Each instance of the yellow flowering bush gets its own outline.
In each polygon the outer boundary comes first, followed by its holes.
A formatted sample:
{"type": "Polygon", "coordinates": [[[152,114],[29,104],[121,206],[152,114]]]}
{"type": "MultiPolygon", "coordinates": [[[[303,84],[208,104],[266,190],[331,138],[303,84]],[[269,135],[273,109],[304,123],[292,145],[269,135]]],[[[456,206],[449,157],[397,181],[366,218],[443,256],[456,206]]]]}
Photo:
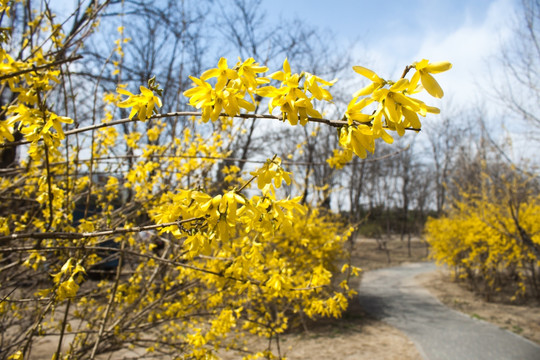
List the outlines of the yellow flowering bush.
{"type": "Polygon", "coordinates": [[[507,168],[508,173],[504,175],[491,174],[484,170],[481,184],[462,188],[460,197],[442,218],[430,218],[426,224],[426,238],[432,248],[432,254],[438,263],[448,265],[454,272],[457,277],[468,280],[478,292],[482,292],[488,297],[497,292],[511,288],[513,292],[511,299],[515,300],[525,295],[540,296],[539,291],[538,270],[540,266],[540,198],[536,181],[534,177],[522,174],[515,169],[507,168]]]}

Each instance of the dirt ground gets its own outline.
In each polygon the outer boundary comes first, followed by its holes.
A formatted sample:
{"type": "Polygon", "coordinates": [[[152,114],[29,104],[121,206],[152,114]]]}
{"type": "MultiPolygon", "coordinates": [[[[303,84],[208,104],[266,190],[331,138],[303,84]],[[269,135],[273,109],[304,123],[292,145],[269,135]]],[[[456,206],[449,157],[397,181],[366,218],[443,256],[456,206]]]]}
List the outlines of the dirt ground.
{"type": "MultiPolygon", "coordinates": [[[[280,341],[280,354],[290,360],[299,359],[325,360],[340,359],[387,359],[414,360],[421,358],[413,343],[400,331],[380,321],[370,318],[353,299],[349,308],[341,319],[324,320],[307,324],[307,330],[300,329],[281,336],[280,341]]],[[[442,302],[450,307],[474,317],[488,321],[540,344],[540,306],[511,305],[488,303],[468,290],[463,286],[451,281],[450,275],[441,269],[433,273],[422,275],[417,280],[442,302]]],[[[387,239],[386,243],[372,239],[359,238],[354,242],[351,260],[353,265],[361,267],[364,271],[393,266],[408,262],[427,261],[428,249],[424,241],[417,238],[411,239],[410,256],[407,239],[402,241],[398,238],[387,239]]],[[[240,359],[244,354],[221,354],[225,360],[240,359]]],[[[127,359],[133,357],[134,353],[116,353],[114,359],[127,359]]],[[[255,340],[258,348],[263,348],[261,340],[255,340]]],[[[352,286],[357,288],[361,282],[359,278],[352,286]]],[[[47,352],[41,347],[39,354],[43,355],[47,352]]],[[[50,343],[52,352],[55,344],[50,343]]]]}
{"type": "Polygon", "coordinates": [[[299,359],[325,360],[330,359],[359,359],[363,360],[380,359],[388,360],[395,359],[413,360],[421,358],[413,343],[400,331],[382,322],[371,319],[363,314],[361,309],[352,307],[342,319],[313,327],[307,332],[285,335],[281,340],[281,354],[290,360],[299,359]]]}
{"type": "MultiPolygon", "coordinates": [[[[411,360],[422,359],[411,341],[398,330],[386,324],[367,317],[356,301],[351,306],[341,319],[320,321],[314,324],[308,324],[308,331],[299,330],[280,336],[280,355],[289,360],[302,360],[306,359],[315,360],[341,359],[350,360],[356,359],[365,360],[380,359],[387,360],[400,359],[411,360]]],[[[241,354],[228,353],[220,354],[223,360],[241,359],[241,354]]],[[[263,349],[266,345],[258,339],[249,344],[247,348],[256,348],[263,349]]],[[[272,349],[274,354],[278,354],[275,344],[272,349]]]]}

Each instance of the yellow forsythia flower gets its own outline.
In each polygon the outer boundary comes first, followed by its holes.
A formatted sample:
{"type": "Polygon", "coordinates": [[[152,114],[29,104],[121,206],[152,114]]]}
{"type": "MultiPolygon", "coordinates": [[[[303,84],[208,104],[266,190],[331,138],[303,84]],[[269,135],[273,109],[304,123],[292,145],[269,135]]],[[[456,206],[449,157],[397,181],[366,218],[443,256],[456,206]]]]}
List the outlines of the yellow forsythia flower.
{"type": "Polygon", "coordinates": [[[434,78],[430,74],[440,73],[451,69],[452,64],[448,62],[441,62],[429,63],[429,61],[425,59],[412,65],[418,70],[413,76],[411,80],[411,84],[416,85],[420,79],[423,86],[429,94],[433,96],[438,98],[442,98],[444,94],[443,90],[434,78]]]}
{"type": "Polygon", "coordinates": [[[125,108],[131,108],[131,111],[129,117],[131,119],[138,113],[138,120],[144,121],[151,117],[156,107],[161,107],[162,105],[161,99],[159,97],[155,96],[153,92],[144,86],[140,86],[141,95],[136,95],[124,89],[120,88],[116,89],[118,93],[128,96],[128,98],[121,102],[117,104],[118,107],[125,108]]]}

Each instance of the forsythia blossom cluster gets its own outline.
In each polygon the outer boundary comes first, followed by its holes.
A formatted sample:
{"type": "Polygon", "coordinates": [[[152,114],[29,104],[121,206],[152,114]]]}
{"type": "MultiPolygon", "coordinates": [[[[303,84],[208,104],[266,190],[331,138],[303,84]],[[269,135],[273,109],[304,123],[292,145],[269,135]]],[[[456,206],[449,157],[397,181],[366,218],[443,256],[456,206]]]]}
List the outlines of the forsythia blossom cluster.
{"type": "Polygon", "coordinates": [[[56,284],[57,288],[56,296],[58,301],[61,301],[65,299],[74,297],[79,289],[79,285],[83,280],[83,278],[86,273],[85,269],[78,263],[74,265],[74,258],[69,258],[58,273],[52,275],[53,281],[56,284]]]}
{"type": "Polygon", "coordinates": [[[281,159],[276,157],[275,158],[267,161],[264,166],[253,172],[251,172],[251,175],[256,176],[258,180],[258,188],[262,190],[263,194],[267,194],[271,190],[274,194],[274,187],[272,187],[272,179],[274,182],[275,188],[279,188],[284,180],[288,186],[291,184],[291,173],[284,170],[281,166],[281,159]]]}
{"type": "Polygon", "coordinates": [[[302,125],[306,125],[308,117],[321,117],[320,113],[313,108],[312,99],[331,101],[332,97],[328,90],[321,86],[331,86],[334,82],[329,82],[309,73],[293,74],[287,59],[283,63],[283,71],[276,72],[266,77],[258,76],[258,74],[268,72],[268,67],[260,66],[253,58],[249,58],[243,62],[239,61],[233,69],[229,69],[225,58],[220,58],[217,68],[205,71],[200,79],[190,76],[196,86],[184,92],[184,95],[190,98],[189,103],[202,111],[202,120],[205,122],[209,120],[216,121],[223,111],[231,117],[240,114],[240,108],[250,111],[255,111],[257,102],[256,96],[271,98],[268,111],[272,112],[274,108],[279,107],[284,120],[288,120],[292,125],[296,125],[299,120],[302,125]],[[260,85],[269,83],[272,78],[280,83],[279,87],[271,86],[259,87],[260,85]],[[211,78],[217,78],[215,87],[205,80],[211,78]],[[248,94],[251,102],[244,99],[248,94]],[[300,85],[303,79],[303,86],[300,85]]]}
{"type": "Polygon", "coordinates": [[[190,98],[189,103],[193,106],[202,110],[202,119],[205,123],[209,120],[216,121],[220,116],[222,111],[231,117],[240,114],[240,108],[250,111],[256,110],[255,91],[259,85],[269,82],[268,78],[256,76],[257,74],[267,72],[268,68],[264,66],[260,66],[252,57],[242,62],[238,62],[234,69],[229,69],[226,58],[220,58],[217,68],[212,69],[205,71],[199,79],[190,75],[190,79],[195,83],[196,87],[190,89],[184,92],[184,95],[190,98]],[[216,78],[215,87],[205,80],[216,78]],[[251,102],[245,100],[245,95],[249,95],[251,102]]]}
{"type": "Polygon", "coordinates": [[[162,105],[160,98],[154,95],[152,91],[143,86],[140,86],[141,94],[136,95],[126,90],[119,88],[117,92],[124,95],[128,95],[127,99],[118,103],[117,106],[123,108],[131,108],[131,111],[129,117],[130,118],[137,114],[139,120],[143,121],[149,118],[153,113],[156,107],[161,107],[162,105]]]}
{"type": "MultiPolygon", "coordinates": [[[[233,69],[229,69],[226,60],[221,58],[217,68],[208,70],[199,78],[191,77],[196,86],[184,92],[189,99],[190,104],[202,110],[202,121],[217,120],[223,110],[229,117],[239,115],[242,108],[247,111],[254,111],[257,103],[256,96],[269,98],[268,108],[271,114],[276,107],[280,109],[283,120],[287,120],[291,125],[306,125],[310,118],[322,118],[322,114],[314,108],[314,100],[332,102],[332,96],[326,87],[332,86],[337,80],[327,81],[307,72],[292,73],[288,60],[284,60],[283,69],[265,77],[257,75],[267,71],[268,67],[260,66],[251,58],[237,64],[233,69]],[[259,86],[272,81],[277,82],[277,86],[271,85],[259,86]],[[215,86],[205,80],[216,78],[215,86]],[[245,99],[248,94],[251,102],[245,99]]],[[[387,131],[396,131],[401,137],[407,129],[420,130],[421,126],[419,115],[425,117],[427,113],[439,113],[439,109],[427,105],[422,101],[411,96],[426,89],[429,94],[438,98],[443,97],[443,91],[431,74],[439,73],[450,69],[452,65],[448,62],[429,63],[426,59],[407,67],[404,76],[396,81],[384,80],[371,70],[361,66],[354,66],[353,70],[369,79],[371,83],[354,94],[343,116],[347,123],[339,128],[339,140],[342,150],[337,150],[328,161],[330,165],[340,167],[351,159],[353,153],[362,158],[375,149],[375,141],[380,138],[389,143],[394,141],[387,131]],[[405,76],[412,69],[416,70],[410,81],[405,76]],[[367,114],[366,109],[375,109],[367,114]]]]}
{"type": "Polygon", "coordinates": [[[309,117],[321,118],[322,116],[318,111],[313,108],[312,99],[331,101],[333,97],[328,90],[319,85],[330,86],[335,82],[329,82],[309,73],[293,74],[286,58],[283,65],[283,71],[278,71],[268,76],[281,83],[278,88],[271,86],[261,87],[257,92],[260,96],[271,98],[269,105],[269,111],[272,112],[275,107],[279,107],[281,111],[284,120],[288,120],[291,125],[296,125],[299,120],[301,125],[306,125],[309,117]],[[302,87],[300,82],[303,77],[305,80],[302,87]]]}
{"type": "MultiPolygon", "coordinates": [[[[421,125],[418,115],[424,116],[428,113],[439,113],[439,109],[427,105],[423,102],[410,96],[421,91],[425,88],[431,95],[439,98],[443,96],[442,90],[430,73],[436,73],[448,70],[452,65],[448,62],[440,62],[431,64],[425,59],[406,68],[407,70],[416,69],[415,73],[410,81],[403,77],[395,82],[382,79],[373,71],[361,66],[354,66],[353,70],[369,79],[372,83],[354,93],[353,98],[349,103],[345,115],[349,125],[340,128],[340,144],[346,151],[340,154],[343,158],[350,159],[353,153],[362,158],[366,157],[368,151],[373,153],[375,145],[374,141],[379,138],[388,143],[394,142],[392,138],[385,130],[395,130],[401,137],[408,127],[420,131],[421,125]],[[364,113],[366,107],[377,102],[375,111],[370,114],[364,113]]],[[[333,158],[328,163],[337,165],[340,161],[333,158]]]]}
{"type": "Polygon", "coordinates": [[[48,93],[58,81],[59,71],[52,68],[45,67],[51,62],[43,57],[42,50],[37,50],[31,58],[25,61],[16,61],[2,49],[0,49],[0,72],[4,77],[0,82],[0,84],[9,86],[10,90],[17,95],[17,102],[0,110],[7,115],[5,120],[0,121],[0,143],[14,140],[13,134],[15,126],[32,144],[29,154],[34,154],[37,141],[42,139],[54,148],[59,147],[59,140],[65,139],[62,124],[70,124],[74,121],[68,117],[59,116],[48,109],[45,104],[48,93]],[[42,70],[29,71],[37,66],[45,66],[42,70]]]}

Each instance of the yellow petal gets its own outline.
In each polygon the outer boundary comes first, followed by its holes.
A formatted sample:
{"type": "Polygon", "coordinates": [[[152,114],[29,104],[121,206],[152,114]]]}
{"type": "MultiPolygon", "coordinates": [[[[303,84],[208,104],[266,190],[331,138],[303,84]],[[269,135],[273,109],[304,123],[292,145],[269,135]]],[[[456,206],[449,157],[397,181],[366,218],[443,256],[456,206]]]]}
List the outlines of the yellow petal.
{"type": "Polygon", "coordinates": [[[0,142],[2,142],[2,137],[6,138],[9,141],[14,141],[14,138],[9,129],[11,128],[5,124],[2,120],[0,123],[0,142]]]}
{"type": "Polygon", "coordinates": [[[219,76],[215,86],[216,91],[217,90],[222,90],[225,86],[227,83],[228,79],[226,77],[220,76],[219,76]]]}
{"type": "Polygon", "coordinates": [[[134,106],[131,110],[129,117],[131,120],[137,112],[137,110],[134,106]]]}
{"type": "Polygon", "coordinates": [[[386,143],[391,144],[392,144],[394,140],[393,139],[390,135],[383,130],[381,132],[381,137],[386,143]]]}
{"type": "Polygon", "coordinates": [[[408,126],[410,126],[416,129],[420,129],[421,128],[421,124],[419,120],[418,115],[416,112],[403,108],[403,114],[408,123],[408,126]]]}
{"type": "Polygon", "coordinates": [[[270,79],[266,77],[259,77],[255,79],[255,80],[258,85],[268,83],[270,82],[270,79]]]}
{"type": "Polygon", "coordinates": [[[282,81],[284,81],[286,76],[285,77],[285,73],[282,71],[277,71],[267,76],[275,80],[282,81]]]}
{"type": "Polygon", "coordinates": [[[426,71],[430,73],[438,73],[446,71],[452,68],[452,64],[451,63],[446,61],[441,61],[443,62],[437,62],[428,64],[425,68],[426,71]]]}
{"type": "Polygon", "coordinates": [[[353,98],[356,98],[361,96],[365,96],[370,94],[380,87],[380,84],[374,82],[359,90],[353,94],[353,98]]]}
{"type": "Polygon", "coordinates": [[[323,94],[320,87],[318,86],[317,82],[314,81],[309,87],[309,91],[314,95],[316,99],[321,100],[323,99],[323,94]]]}
{"type": "Polygon", "coordinates": [[[237,98],[238,104],[241,107],[245,109],[249,112],[251,112],[255,111],[255,105],[241,98],[237,98]]]}
{"type": "Polygon", "coordinates": [[[68,124],[72,124],[73,123],[73,119],[66,117],[61,116],[57,116],[57,119],[61,122],[68,124]]]}
{"type": "Polygon", "coordinates": [[[416,69],[419,70],[424,69],[428,64],[430,62],[426,59],[424,59],[420,61],[413,64],[416,69]]]}
{"type": "Polygon", "coordinates": [[[382,89],[376,89],[378,90],[374,91],[371,97],[376,101],[381,102],[388,96],[389,92],[389,90],[385,88],[380,88],[382,89]]]}
{"type": "Polygon", "coordinates": [[[226,69],[225,71],[227,79],[234,79],[238,78],[238,74],[235,70],[231,69],[226,69]]]}
{"type": "Polygon", "coordinates": [[[312,107],[308,107],[307,110],[307,114],[309,117],[316,118],[322,118],[322,114],[313,108],[312,107]]]}
{"type": "Polygon", "coordinates": [[[352,124],[353,120],[354,121],[362,123],[370,123],[371,121],[371,115],[360,113],[348,113],[347,116],[350,119],[349,124],[352,124]]]}
{"type": "Polygon", "coordinates": [[[367,153],[357,137],[353,137],[351,143],[353,150],[354,153],[359,157],[363,159],[364,159],[367,157],[367,153]]]}
{"type": "Polygon", "coordinates": [[[429,94],[437,98],[442,98],[444,94],[442,89],[435,79],[429,74],[427,73],[422,72],[421,75],[421,80],[422,84],[429,94]]]}
{"type": "Polygon", "coordinates": [[[138,115],[138,119],[141,121],[145,121],[146,119],[146,109],[143,107],[139,109],[138,115]]]}
{"type": "Polygon", "coordinates": [[[192,76],[189,76],[189,77],[196,85],[203,86],[210,86],[209,84],[202,80],[192,76]]]}
{"type": "Polygon", "coordinates": [[[218,77],[220,72],[219,69],[215,68],[207,70],[201,74],[201,79],[204,80],[214,77],[218,77]]]}
{"type": "MultiPolygon", "coordinates": [[[[356,139],[364,149],[369,151],[372,152],[374,151],[374,143],[372,140],[372,135],[367,135],[363,133],[360,129],[354,129],[352,133],[353,133],[354,138],[356,138],[356,139]]],[[[368,126],[363,126],[366,127],[368,126]]]]}
{"type": "Polygon", "coordinates": [[[291,70],[290,65],[287,58],[286,58],[283,65],[283,70],[284,68],[285,73],[291,73],[291,70]]]}
{"type": "Polygon", "coordinates": [[[273,97],[277,95],[277,90],[275,87],[271,86],[265,86],[267,87],[263,87],[256,89],[256,94],[263,97],[273,97]]]}
{"type": "Polygon", "coordinates": [[[395,123],[396,130],[399,136],[403,136],[405,134],[405,130],[403,124],[401,123],[395,123]]]}
{"type": "Polygon", "coordinates": [[[414,75],[412,77],[409,84],[407,91],[409,94],[413,94],[418,92],[420,91],[418,88],[418,84],[420,80],[420,71],[416,71],[414,75]]]}
{"type": "Polygon", "coordinates": [[[222,70],[227,69],[228,67],[227,61],[226,58],[222,57],[221,57],[218,63],[218,68],[222,70]]]}
{"type": "Polygon", "coordinates": [[[390,87],[390,91],[396,92],[400,92],[408,88],[409,86],[409,80],[404,78],[400,79],[390,87]]]}
{"type": "Polygon", "coordinates": [[[393,96],[394,100],[403,106],[406,107],[415,112],[420,111],[421,107],[421,101],[401,94],[399,93],[394,93],[393,96]]]}
{"type": "Polygon", "coordinates": [[[65,137],[62,127],[60,122],[54,121],[52,121],[52,125],[57,132],[60,140],[63,140],[65,137]]]}
{"type": "Polygon", "coordinates": [[[116,91],[120,94],[121,94],[129,96],[133,96],[134,94],[126,90],[121,88],[117,88],[116,91]]]}
{"type": "Polygon", "coordinates": [[[147,97],[152,97],[154,95],[152,91],[143,86],[140,86],[140,88],[141,94],[142,94],[147,97]]]}
{"type": "Polygon", "coordinates": [[[364,67],[360,66],[353,66],[353,70],[358,73],[366,77],[372,81],[375,82],[382,82],[382,79],[373,71],[364,67]]]}
{"type": "Polygon", "coordinates": [[[390,122],[396,123],[400,122],[401,118],[401,107],[395,103],[395,102],[391,97],[387,97],[384,104],[385,114],[390,122]]]}

